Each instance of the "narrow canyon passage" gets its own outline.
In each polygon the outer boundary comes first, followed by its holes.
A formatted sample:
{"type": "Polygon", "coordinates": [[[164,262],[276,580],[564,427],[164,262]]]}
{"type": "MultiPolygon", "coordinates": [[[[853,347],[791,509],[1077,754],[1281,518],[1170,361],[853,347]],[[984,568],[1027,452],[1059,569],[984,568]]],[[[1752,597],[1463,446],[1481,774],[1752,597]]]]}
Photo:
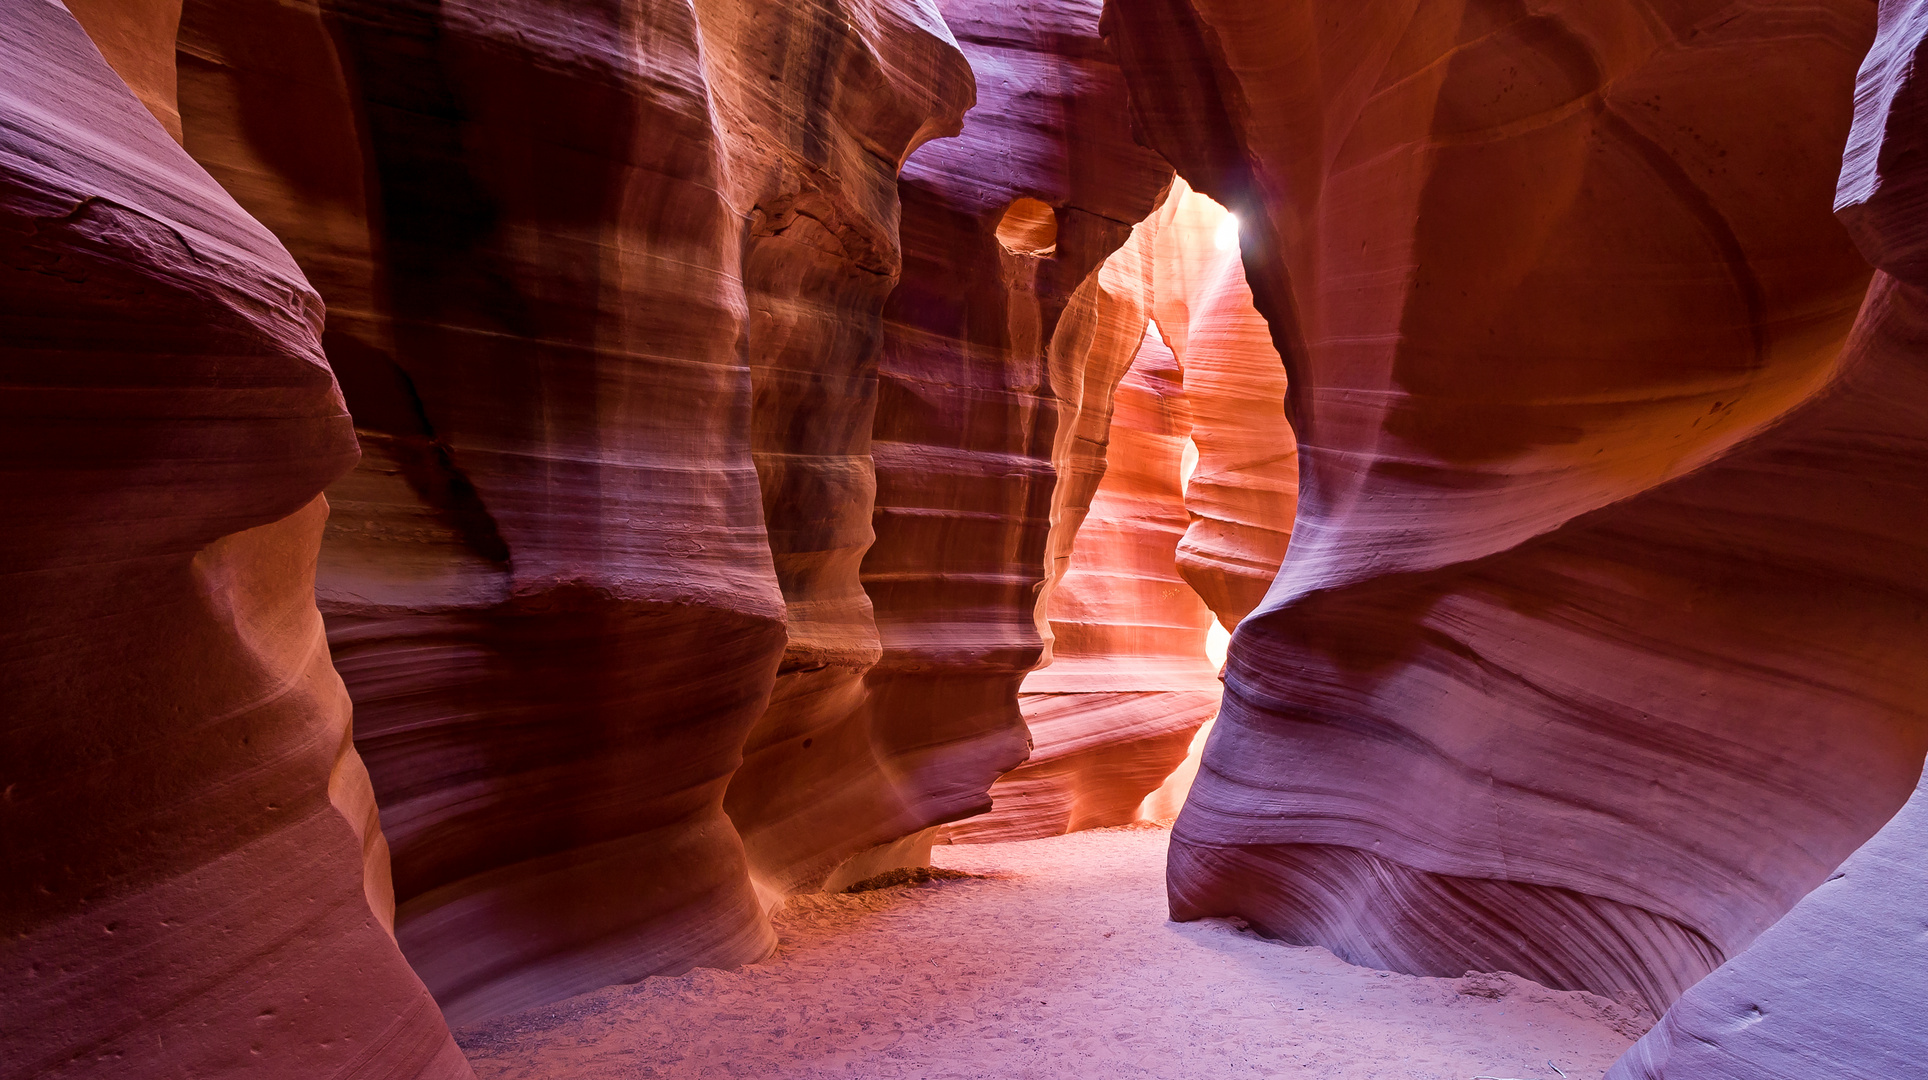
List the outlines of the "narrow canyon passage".
{"type": "Polygon", "coordinates": [[[1487,1080],[1928,1080],[1928,165],[1928,0],[0,0],[0,968],[0,1080],[595,1080],[606,1077],[1285,1077],[1487,1080]]]}
{"type": "Polygon", "coordinates": [[[1473,1075],[1558,1080],[1549,1061],[1574,1080],[1595,1080],[1631,1043],[1629,1017],[1614,1004],[1585,993],[1552,991],[1510,976],[1422,978],[1351,966],[1320,947],[1286,947],[1216,919],[1183,924],[1167,921],[1164,873],[1168,829],[1140,826],[1089,831],[1034,841],[937,847],[932,861],[947,871],[970,875],[846,894],[792,897],[774,916],[780,943],[772,957],[733,971],[705,969],[601,990],[457,1033],[479,1080],[786,1077],[955,1078],[1102,1077],[1213,1078],[1302,1076],[1333,1080],[1465,1080],[1473,1075]]]}

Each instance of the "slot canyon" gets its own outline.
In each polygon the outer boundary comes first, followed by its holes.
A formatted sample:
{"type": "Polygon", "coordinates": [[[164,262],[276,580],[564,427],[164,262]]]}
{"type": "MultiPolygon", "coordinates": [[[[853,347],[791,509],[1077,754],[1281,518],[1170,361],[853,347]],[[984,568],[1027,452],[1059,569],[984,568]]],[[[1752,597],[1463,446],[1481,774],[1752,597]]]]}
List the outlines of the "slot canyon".
{"type": "Polygon", "coordinates": [[[613,1080],[632,1077],[1291,1077],[1349,1080],[1928,1080],[1928,339],[1928,0],[0,0],[0,966],[0,1080],[613,1080]]]}

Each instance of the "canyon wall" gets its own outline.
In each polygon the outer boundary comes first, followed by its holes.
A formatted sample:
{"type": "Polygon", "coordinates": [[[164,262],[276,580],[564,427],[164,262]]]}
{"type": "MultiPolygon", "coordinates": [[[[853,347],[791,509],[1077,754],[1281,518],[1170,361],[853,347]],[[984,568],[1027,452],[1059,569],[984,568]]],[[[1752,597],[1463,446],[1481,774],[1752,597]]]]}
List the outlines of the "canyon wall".
{"type": "MultiPolygon", "coordinates": [[[[1915,439],[1923,398],[1908,364],[1867,361],[1865,325],[1845,347],[1869,273],[1830,210],[1858,64],[1875,31],[1869,4],[1443,4],[1114,0],[1106,15],[1143,131],[1193,183],[1240,215],[1247,275],[1286,367],[1301,470],[1297,523],[1280,577],[1233,637],[1222,710],[1172,844],[1169,879],[1175,916],[1240,915],[1271,934],[1375,966],[1436,975],[1495,969],[1664,1007],[1788,910],[1889,817],[1913,789],[1928,742],[1922,665],[1924,475],[1915,439]]],[[[1884,283],[1870,305],[1909,300],[1884,283]]]]}
{"type": "Polygon", "coordinates": [[[330,307],[325,343],[365,448],[362,466],[336,484],[317,585],[336,665],[347,684],[393,857],[398,940],[458,1025],[645,974],[755,959],[771,946],[766,904],[900,859],[905,838],[983,806],[989,784],[1027,752],[1015,684],[1040,655],[1034,624],[1058,405],[1043,356],[1068,295],[1150,209],[1170,170],[1128,137],[1122,77],[1099,43],[1095,2],[994,9],[901,2],[524,7],[189,0],[179,20],[179,113],[187,149],[286,243],[330,307]],[[1054,245],[1007,247],[996,232],[1017,199],[1041,205],[1054,245]],[[959,138],[908,158],[927,139],[957,132],[974,89],[984,106],[959,138]]]}
{"type": "Polygon", "coordinates": [[[11,1077],[305,1075],[461,1078],[471,1075],[431,998],[394,943],[388,859],[367,774],[350,738],[350,702],[330,662],[312,585],[328,506],[320,492],[356,462],[356,438],[320,346],[322,304],[286,251],[170,138],[171,80],[149,76],[172,55],[172,24],[148,11],[76,5],[128,79],[124,84],[67,10],[43,0],[0,0],[0,439],[8,465],[0,474],[0,699],[0,965],[8,990],[0,1021],[0,1072],[11,1077]]]}
{"type": "MultiPolygon", "coordinates": [[[[1117,388],[1103,452],[1103,473],[1075,535],[1066,572],[1048,594],[1048,619],[1053,640],[1050,664],[1025,678],[1018,700],[1033,741],[1032,757],[992,785],[993,810],[944,829],[950,842],[993,842],[1033,838],[1131,822],[1141,801],[1179,764],[1195,731],[1218,707],[1216,669],[1205,656],[1205,636],[1213,615],[1177,574],[1176,550],[1187,523],[1180,462],[1191,426],[1181,371],[1171,351],[1148,325],[1129,369],[1117,388]]],[[[1136,253],[1128,248],[1119,255],[1129,261],[1136,253]]]]}
{"type": "Polygon", "coordinates": [[[1246,281],[1239,248],[1240,223],[1229,211],[1179,180],[1174,192],[1175,205],[1157,243],[1154,313],[1160,332],[1183,366],[1197,460],[1183,497],[1191,519],[1177,553],[1178,570],[1230,630],[1259,604],[1283,562],[1295,519],[1298,482],[1297,441],[1286,418],[1287,374],[1246,281]]]}
{"type": "Polygon", "coordinates": [[[874,511],[856,570],[876,628],[866,663],[825,663],[799,654],[786,661],[771,709],[756,726],[727,803],[760,875],[779,891],[843,885],[899,863],[922,863],[930,827],[983,809],[991,782],[1027,756],[1027,734],[1015,700],[1018,683],[1042,654],[1033,611],[1045,563],[1060,425],[1077,415],[1104,417],[1124,363],[1085,375],[1108,352],[1083,344],[1052,358],[1051,349],[1071,296],[1151,209],[1170,175],[1168,166],[1130,140],[1122,76],[1097,35],[1099,4],[1079,1],[1018,5],[944,3],[941,11],[976,76],[977,102],[958,137],[933,142],[908,159],[901,180],[902,277],[884,308],[872,423],[864,443],[874,474],[874,511]]]}
{"type": "Polygon", "coordinates": [[[363,465],[330,491],[337,510],[321,558],[319,594],[393,852],[398,940],[456,1024],[655,972],[756,959],[772,942],[740,839],[723,807],[724,792],[786,656],[863,663],[866,628],[848,571],[860,538],[867,469],[850,464],[868,423],[877,313],[895,270],[895,168],[921,140],[954,128],[970,99],[970,72],[929,5],[560,5],[265,4],[259,0],[192,0],[182,14],[180,87],[186,145],[294,252],[331,308],[326,344],[365,445],[363,465]]]}
{"type": "MultiPolygon", "coordinates": [[[[1160,207],[1077,293],[1051,349],[1053,358],[1084,356],[1087,380],[1129,358],[1134,364],[1117,391],[1115,414],[1086,409],[1053,456],[1058,479],[1040,613],[1046,619],[1047,661],[1021,684],[1020,705],[1034,740],[1030,759],[993,785],[994,810],[942,830],[952,843],[1031,838],[1129,822],[1140,815],[1142,801],[1185,761],[1194,732],[1216,712],[1220,689],[1205,641],[1213,613],[1228,627],[1246,614],[1271,581],[1290,534],[1296,478],[1295,442],[1284,416],[1285,373],[1245,284],[1231,215],[1177,178],[1160,207]],[[1086,340],[1086,307],[1106,330],[1086,340]],[[1125,327],[1147,325],[1143,340],[1134,342],[1125,327]]],[[[1160,796],[1174,813],[1190,774],[1160,796]]]]}
{"type": "MultiPolygon", "coordinates": [[[[1609,1080],[1750,1080],[1824,1075],[1872,1079],[1918,1074],[1928,1058],[1928,1028],[1919,1023],[1921,997],[1928,986],[1928,936],[1922,933],[1922,899],[1928,891],[1928,786],[1921,786],[1896,816],[1783,918],[1674,1004],[1660,1021],[1612,1070],[1609,1080]]],[[[1836,211],[1877,273],[1835,375],[1825,392],[1786,420],[1797,446],[1856,441],[1858,479],[1888,496],[1909,496],[1907,473],[1925,464],[1918,442],[1928,423],[1928,234],[1921,211],[1928,178],[1920,153],[1928,140],[1928,87],[1916,73],[1928,35],[1928,4],[1911,0],[1881,4],[1879,36],[1859,71],[1854,122],[1836,195],[1836,211]]],[[[1873,508],[1852,499],[1843,507],[1859,541],[1868,527],[1888,531],[1864,555],[1902,558],[1896,571],[1920,573],[1921,564],[1900,547],[1917,537],[1925,517],[1918,502],[1866,517],[1873,508]]]]}

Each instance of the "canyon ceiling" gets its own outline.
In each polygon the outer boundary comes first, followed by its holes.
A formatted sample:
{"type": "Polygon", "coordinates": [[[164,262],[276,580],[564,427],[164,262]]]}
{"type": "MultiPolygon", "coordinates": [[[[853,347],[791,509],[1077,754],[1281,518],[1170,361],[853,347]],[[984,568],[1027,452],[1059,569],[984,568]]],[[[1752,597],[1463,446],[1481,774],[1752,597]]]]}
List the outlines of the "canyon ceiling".
{"type": "Polygon", "coordinates": [[[1167,879],[1174,918],[1224,916],[1363,965],[1432,976],[1503,970],[1658,1016],[1615,1079],[1917,1075],[1928,1055],[1927,810],[1917,794],[1928,733],[1928,91],[1914,73],[1928,25],[1924,0],[608,0],[0,0],[0,634],[1,1076],[469,1077],[450,1031],[613,984],[767,955],[775,904],[926,861],[931,844],[1037,837],[1151,817],[1168,774],[1197,772],[1174,828],[1167,879]],[[1233,629],[1222,673],[1206,642],[1233,629]]]}

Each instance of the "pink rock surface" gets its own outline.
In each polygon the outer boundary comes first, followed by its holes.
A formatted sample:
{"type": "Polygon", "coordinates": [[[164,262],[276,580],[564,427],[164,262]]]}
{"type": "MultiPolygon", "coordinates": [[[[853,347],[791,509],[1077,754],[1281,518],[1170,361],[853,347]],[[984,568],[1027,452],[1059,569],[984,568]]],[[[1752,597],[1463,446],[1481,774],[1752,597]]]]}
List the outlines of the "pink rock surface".
{"type": "Polygon", "coordinates": [[[1262,4],[1201,1],[1112,7],[1111,23],[1149,139],[1245,222],[1245,268],[1288,368],[1303,483],[1291,551],[1267,598],[1234,635],[1224,707],[1171,848],[1172,910],[1182,917],[1230,913],[1364,964],[1431,974],[1496,969],[1663,1006],[1771,924],[1882,824],[1912,789],[1928,737],[1918,656],[1925,498],[1913,438],[1922,399],[1907,369],[1869,370],[1847,338],[1868,274],[1828,209],[1853,102],[1852,73],[1874,31],[1866,4],[1750,5],[1262,4]]]}
{"type": "Polygon", "coordinates": [[[1053,640],[1051,664],[1026,677],[1018,699],[1033,742],[1031,758],[992,785],[993,810],[944,829],[947,840],[967,843],[1026,839],[1130,822],[1140,803],[1180,762],[1195,730],[1218,708],[1216,667],[1205,656],[1205,636],[1213,615],[1178,575],[1175,552],[1188,520],[1181,480],[1181,458],[1190,423],[1181,374],[1172,353],[1148,327],[1132,364],[1117,388],[1104,453],[1104,472],[1076,534],[1067,572],[1050,592],[1047,606],[1053,640]]]}
{"type": "Polygon", "coordinates": [[[1899,814],[1776,924],[1676,1001],[1661,1020],[1607,1074],[1609,1080],[1774,1080],[1826,1076],[1871,1080],[1919,1075],[1928,1056],[1928,1032],[1919,1022],[1922,972],[1928,969],[1928,941],[1921,929],[1920,898],[1928,892],[1928,869],[1921,856],[1928,843],[1928,789],[1918,789],[1899,814]]]}
{"type": "MultiPolygon", "coordinates": [[[[877,476],[875,540],[863,560],[862,579],[874,609],[883,652],[866,677],[865,727],[900,810],[883,839],[985,810],[991,781],[1026,758],[1026,731],[1016,703],[1019,682],[1042,658],[1035,611],[1050,537],[1062,403],[1085,402],[1083,380],[1083,348],[1054,358],[1053,343],[1074,293],[1152,208],[1171,173],[1129,136],[1121,75],[1099,41],[1097,3],[1056,2],[1019,5],[945,4],[944,13],[976,75],[979,99],[959,138],[932,142],[909,160],[902,181],[903,278],[886,307],[872,454],[877,476]]],[[[1108,413],[1102,374],[1093,380],[1093,414],[1108,413]]]]}
{"type": "MultiPolygon", "coordinates": [[[[1928,966],[1928,937],[1922,933],[1922,898],[1928,891],[1928,787],[1919,786],[1901,811],[1775,925],[1685,994],[1609,1074],[1612,1080],[1767,1080],[1815,1076],[1881,1078],[1918,1075],[1928,1060],[1928,1029],[1918,1021],[1928,966]]],[[[1927,174],[1919,155],[1928,138],[1928,105],[1916,67],[1928,35],[1928,8],[1918,2],[1883,3],[1878,37],[1859,71],[1855,121],[1837,191],[1836,211],[1878,271],[1834,378],[1823,395],[1785,420],[1795,450],[1841,441],[1845,432],[1861,435],[1888,449],[1909,446],[1928,420],[1928,260],[1928,240],[1918,211],[1927,174]]],[[[1886,515],[1843,519],[1896,527],[1894,507],[1886,515]]],[[[1919,468],[1919,457],[1868,470],[1880,476],[1889,468],[1919,468]]],[[[1920,567],[1904,559],[1896,569],[1920,567]]]]}
{"type": "Polygon", "coordinates": [[[178,147],[154,116],[170,104],[149,62],[168,55],[171,26],[148,40],[144,11],[109,26],[108,59],[138,58],[123,83],[67,9],[39,0],[0,2],[0,385],[0,500],[10,515],[0,546],[0,908],[6,1004],[0,1011],[0,1071],[11,1077],[469,1077],[434,1002],[389,935],[393,904],[372,791],[349,734],[349,701],[330,663],[312,587],[328,482],[354,465],[356,438],[319,344],[322,306],[286,251],[178,147]]]}
{"type": "Polygon", "coordinates": [[[328,344],[369,451],[362,468],[332,489],[338,511],[322,556],[320,595],[394,853],[401,944],[451,1016],[467,1021],[653,972],[754,959],[772,940],[724,794],[782,664],[861,664],[874,648],[853,574],[866,516],[864,453],[878,312],[894,272],[895,170],[910,148],[954,125],[969,97],[969,72],[932,7],[913,2],[761,8],[725,2],[615,9],[593,5],[281,6],[246,0],[194,0],[182,18],[186,144],[288,241],[332,306],[328,344]],[[279,108],[305,124],[265,122],[279,108]]]}

